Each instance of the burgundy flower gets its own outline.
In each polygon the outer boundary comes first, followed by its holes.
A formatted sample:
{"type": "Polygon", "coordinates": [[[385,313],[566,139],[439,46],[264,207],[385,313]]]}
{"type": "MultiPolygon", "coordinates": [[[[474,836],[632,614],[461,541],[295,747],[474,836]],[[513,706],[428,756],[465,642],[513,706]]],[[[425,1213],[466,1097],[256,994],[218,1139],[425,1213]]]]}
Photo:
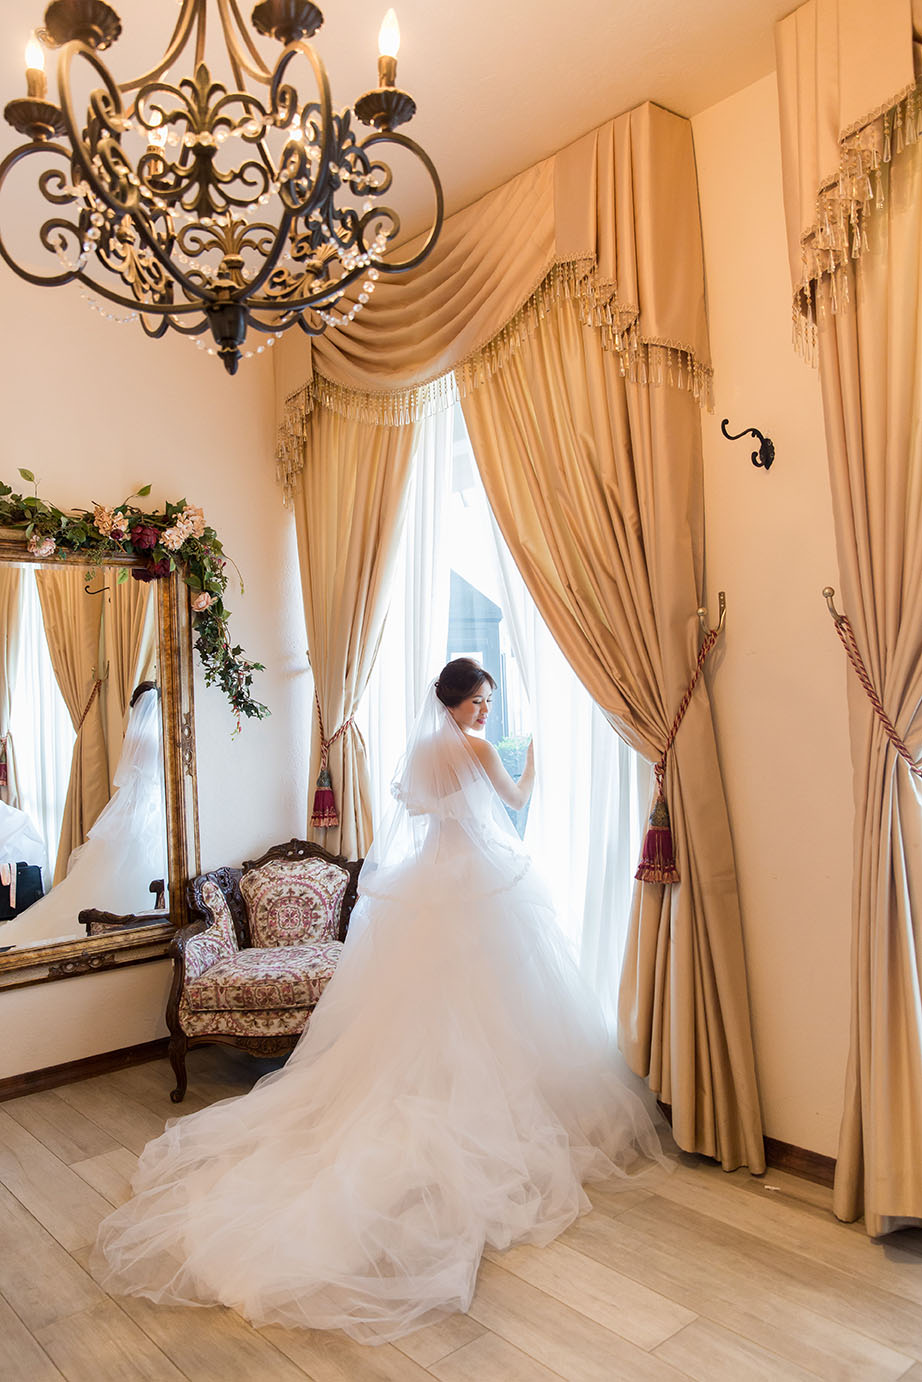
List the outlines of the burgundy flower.
{"type": "Polygon", "coordinates": [[[170,564],[168,559],[162,559],[156,562],[150,562],[145,566],[132,568],[132,577],[137,580],[147,582],[168,576],[170,572],[170,564]]]}
{"type": "Polygon", "coordinates": [[[160,535],[158,529],[150,525],[139,524],[131,529],[130,536],[132,545],[137,552],[149,551],[157,545],[160,535]]]}

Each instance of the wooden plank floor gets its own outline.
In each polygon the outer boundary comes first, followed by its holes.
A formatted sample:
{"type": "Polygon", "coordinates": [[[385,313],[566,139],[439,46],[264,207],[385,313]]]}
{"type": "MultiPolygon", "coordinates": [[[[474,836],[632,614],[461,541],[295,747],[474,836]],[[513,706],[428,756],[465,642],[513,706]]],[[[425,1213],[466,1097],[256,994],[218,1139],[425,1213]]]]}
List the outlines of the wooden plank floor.
{"type": "Polygon", "coordinates": [[[385,1347],[362,1347],[337,1334],[252,1327],[231,1310],[157,1307],[136,1299],[110,1298],[94,1283],[87,1264],[98,1221],[125,1198],[136,1155],[168,1118],[247,1089],[264,1067],[231,1050],[204,1048],[190,1054],[190,1093],[178,1111],[167,1100],[173,1078],[165,1062],[148,1064],[0,1104],[0,1377],[3,1382],[168,1382],[432,1382],[656,1382],[689,1378],[707,1382],[794,1379],[922,1381],[922,1232],[906,1231],[876,1245],[856,1226],[840,1226],[831,1215],[829,1191],[777,1172],[758,1180],[741,1171],[730,1176],[697,1159],[683,1157],[672,1175],[656,1173],[643,1187],[619,1192],[607,1185],[590,1189],[595,1209],[548,1247],[487,1254],[471,1310],[385,1347]]]}

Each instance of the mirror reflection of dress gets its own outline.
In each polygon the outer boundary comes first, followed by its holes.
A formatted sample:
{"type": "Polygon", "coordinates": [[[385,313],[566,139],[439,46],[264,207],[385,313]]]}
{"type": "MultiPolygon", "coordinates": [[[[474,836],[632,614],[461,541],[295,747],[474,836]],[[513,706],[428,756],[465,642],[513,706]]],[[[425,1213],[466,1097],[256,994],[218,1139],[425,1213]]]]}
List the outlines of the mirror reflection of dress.
{"type": "Polygon", "coordinates": [[[86,842],[71,853],[67,875],[53,890],[3,929],[3,941],[26,946],[78,934],[78,912],[88,907],[120,914],[139,912],[152,906],[150,882],[165,878],[166,860],[164,789],[160,703],[156,687],[152,684],[135,701],[130,711],[123,746],[114,780],[115,792],[89,831],[86,842]]]}
{"type": "Polygon", "coordinates": [[[363,1342],[382,1343],[469,1306],[484,1248],[547,1243],[590,1207],[582,1182],[615,1177],[615,1189],[663,1154],[643,1102],[618,1077],[604,1018],[572,960],[548,897],[489,779],[432,687],[395,790],[394,821],[379,832],[363,871],[343,956],[287,1066],[261,1079],[249,1094],[176,1119],[141,1154],[131,1200],[102,1223],[94,1268],[104,1289],[168,1303],[223,1303],[257,1324],[341,1329],[363,1342]]]}
{"type": "MultiPolygon", "coordinates": [[[[41,871],[41,886],[35,878],[36,890],[43,890],[48,884],[49,877],[47,857],[44,841],[27,813],[0,800],[0,885],[9,890],[12,877],[20,863],[36,867],[41,871]]],[[[9,892],[5,895],[12,908],[13,894],[9,892]]],[[[22,889],[19,894],[19,905],[22,906],[22,889]]],[[[0,929],[0,942],[4,937],[4,932],[0,929]]]]}

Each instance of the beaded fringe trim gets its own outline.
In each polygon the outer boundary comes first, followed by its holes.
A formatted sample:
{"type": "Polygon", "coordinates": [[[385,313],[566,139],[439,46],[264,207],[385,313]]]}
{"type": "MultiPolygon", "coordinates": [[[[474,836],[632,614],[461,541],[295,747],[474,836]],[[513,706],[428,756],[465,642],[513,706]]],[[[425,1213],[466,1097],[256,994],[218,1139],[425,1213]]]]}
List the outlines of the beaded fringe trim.
{"type": "Polygon", "coordinates": [[[713,409],[711,367],[699,361],[689,346],[675,341],[643,338],[638,328],[638,308],[618,303],[616,284],[596,282],[594,259],[555,263],[537,288],[499,333],[456,366],[454,371],[406,389],[374,391],[353,390],[316,373],[307,384],[287,397],[277,443],[277,472],[286,503],[290,503],[302,469],[310,415],[316,405],[353,420],[385,426],[403,426],[449,408],[492,377],[520,350],[545,316],[562,300],[576,300],[583,324],[599,330],[603,347],[618,353],[621,374],[635,384],[676,387],[691,392],[696,400],[713,409]]]}
{"type": "Polygon", "coordinates": [[[884,208],[888,189],[883,170],[907,145],[914,144],[922,135],[922,92],[917,84],[901,92],[894,100],[845,132],[840,141],[839,173],[823,183],[818,191],[815,222],[801,237],[802,279],[793,296],[792,314],[794,346],[814,366],[817,358],[817,286],[824,277],[829,279],[829,304],[833,314],[849,305],[847,266],[850,260],[859,260],[868,247],[866,223],[870,211],[884,208]]]}

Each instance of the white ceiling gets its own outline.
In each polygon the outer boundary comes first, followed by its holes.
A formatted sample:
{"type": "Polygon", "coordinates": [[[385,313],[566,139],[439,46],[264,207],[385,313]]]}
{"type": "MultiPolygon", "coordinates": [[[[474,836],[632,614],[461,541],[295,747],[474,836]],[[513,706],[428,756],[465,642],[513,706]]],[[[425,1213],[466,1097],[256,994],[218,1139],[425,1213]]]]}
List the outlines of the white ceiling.
{"type": "MultiPolygon", "coordinates": [[[[407,130],[432,156],[444,184],[448,211],[455,210],[614,115],[649,98],[683,115],[693,115],[773,70],[773,22],[794,7],[794,0],[569,0],[551,7],[545,0],[468,0],[463,6],[439,0],[395,0],[402,33],[397,82],[415,97],[419,114],[407,130]]],[[[389,0],[325,0],[326,22],[314,41],[330,72],[334,102],[343,106],[376,82],[377,29],[389,0]]],[[[105,56],[117,81],[138,74],[161,52],[176,14],[176,0],[114,0],[123,21],[123,36],[105,56]]],[[[3,5],[0,17],[0,104],[24,91],[22,52],[31,27],[42,22],[42,0],[17,0],[3,5]]],[[[0,130],[0,155],[19,142],[5,123],[0,130]]],[[[253,0],[244,0],[240,8],[248,14],[253,0]]],[[[263,43],[268,57],[274,45],[263,43]]]]}

